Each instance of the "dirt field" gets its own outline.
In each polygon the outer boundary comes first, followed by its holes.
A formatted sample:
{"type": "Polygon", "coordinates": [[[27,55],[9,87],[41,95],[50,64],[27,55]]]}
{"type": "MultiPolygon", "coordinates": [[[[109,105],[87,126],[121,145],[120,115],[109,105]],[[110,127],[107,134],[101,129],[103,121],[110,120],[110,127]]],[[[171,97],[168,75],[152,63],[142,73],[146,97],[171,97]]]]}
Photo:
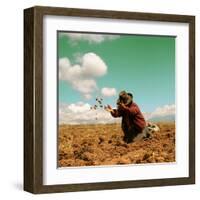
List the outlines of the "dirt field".
{"type": "Polygon", "coordinates": [[[175,123],[156,123],[160,128],[160,132],[154,133],[153,137],[148,139],[142,140],[129,144],[124,143],[122,139],[123,137],[123,133],[121,129],[120,124],[96,125],[60,125],[59,130],[59,144],[58,149],[59,153],[58,162],[59,167],[76,166],[110,165],[120,164],[143,163],[170,162],[175,162],[175,123]]]}

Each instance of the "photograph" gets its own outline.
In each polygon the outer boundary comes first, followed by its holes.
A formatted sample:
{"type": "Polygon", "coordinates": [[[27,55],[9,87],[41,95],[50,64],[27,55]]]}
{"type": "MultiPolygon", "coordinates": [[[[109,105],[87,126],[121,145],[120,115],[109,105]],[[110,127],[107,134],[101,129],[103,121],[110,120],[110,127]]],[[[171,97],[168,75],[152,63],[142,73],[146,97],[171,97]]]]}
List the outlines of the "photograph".
{"type": "Polygon", "coordinates": [[[24,190],[35,194],[48,193],[119,189],[127,188],[150,187],[195,184],[195,16],[174,14],[119,11],[113,10],[100,10],[56,7],[35,6],[24,10],[24,190]]]}
{"type": "Polygon", "coordinates": [[[57,140],[57,168],[72,167],[130,165],[142,164],[146,165],[160,163],[176,163],[176,71],[175,67],[176,63],[176,38],[173,36],[107,33],[85,32],[72,32],[61,30],[57,30],[57,140]]]}

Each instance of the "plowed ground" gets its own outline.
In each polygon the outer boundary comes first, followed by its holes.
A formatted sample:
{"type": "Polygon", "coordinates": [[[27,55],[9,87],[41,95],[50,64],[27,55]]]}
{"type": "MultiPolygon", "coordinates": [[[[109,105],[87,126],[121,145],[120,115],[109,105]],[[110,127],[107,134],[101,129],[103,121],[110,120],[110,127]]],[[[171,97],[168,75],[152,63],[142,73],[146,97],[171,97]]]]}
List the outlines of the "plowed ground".
{"type": "Polygon", "coordinates": [[[123,133],[121,129],[120,124],[94,125],[59,125],[58,158],[58,167],[79,166],[109,165],[125,164],[150,163],[175,162],[175,123],[165,123],[156,123],[160,128],[160,132],[154,133],[151,138],[145,139],[128,144],[123,142],[123,133]]]}

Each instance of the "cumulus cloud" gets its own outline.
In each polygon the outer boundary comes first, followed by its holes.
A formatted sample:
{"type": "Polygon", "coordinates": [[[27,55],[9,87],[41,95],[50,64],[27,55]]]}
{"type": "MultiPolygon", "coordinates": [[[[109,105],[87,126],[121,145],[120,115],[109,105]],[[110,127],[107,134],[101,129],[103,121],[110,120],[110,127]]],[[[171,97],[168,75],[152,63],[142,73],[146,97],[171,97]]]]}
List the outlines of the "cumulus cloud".
{"type": "Polygon", "coordinates": [[[94,53],[87,53],[83,56],[82,61],[82,71],[83,75],[89,77],[87,76],[92,77],[99,77],[105,75],[107,71],[107,67],[103,60],[97,55],[94,53]]]}
{"type": "Polygon", "coordinates": [[[91,107],[88,103],[78,102],[77,103],[69,104],[60,104],[59,107],[59,124],[101,124],[114,123],[118,123],[122,120],[119,118],[113,118],[108,112],[103,109],[99,109],[98,111],[89,109],[91,107]]]}
{"type": "Polygon", "coordinates": [[[171,104],[173,105],[165,105],[162,107],[160,107],[156,108],[156,109],[152,114],[152,115],[157,116],[157,115],[160,116],[164,116],[171,115],[175,114],[175,104],[171,104]]]}
{"type": "Polygon", "coordinates": [[[105,87],[101,89],[101,94],[106,97],[108,97],[115,96],[117,93],[115,88],[111,88],[105,87]]]}
{"type": "MultiPolygon", "coordinates": [[[[68,104],[63,104],[63,103],[59,105],[59,124],[104,124],[115,123],[119,123],[121,122],[121,118],[113,118],[108,112],[103,109],[93,110],[90,109],[91,105],[87,103],[81,102],[76,102],[78,103],[68,104]]],[[[171,105],[165,105],[161,107],[156,108],[152,113],[143,113],[146,119],[146,120],[150,120],[155,117],[162,117],[170,115],[175,115],[175,105],[173,104],[171,105]]]]}
{"type": "Polygon", "coordinates": [[[90,94],[84,94],[83,97],[88,100],[92,98],[92,95],[90,94]]]}
{"type": "Polygon", "coordinates": [[[97,34],[93,34],[77,33],[62,33],[59,35],[63,36],[68,37],[72,43],[73,44],[77,44],[78,41],[86,41],[91,44],[94,43],[101,43],[105,41],[106,40],[112,40],[116,39],[120,37],[119,35],[113,35],[97,34]]]}
{"type": "Polygon", "coordinates": [[[70,61],[67,57],[59,59],[59,79],[62,80],[66,81],[71,84],[71,85],[74,89],[78,91],[87,99],[91,98],[91,93],[97,90],[97,86],[96,81],[95,79],[104,75],[107,73],[107,67],[103,60],[97,55],[94,53],[89,52],[91,53],[88,53],[84,54],[80,61],[80,64],[78,64],[72,65],[70,61]]]}
{"type": "Polygon", "coordinates": [[[146,119],[150,119],[156,117],[163,117],[171,115],[175,115],[175,104],[170,104],[172,105],[165,105],[161,107],[156,108],[152,113],[144,113],[146,119]]]}
{"type": "Polygon", "coordinates": [[[69,105],[68,107],[70,111],[74,112],[75,113],[80,113],[85,112],[90,110],[90,106],[88,103],[84,104],[83,102],[77,102],[79,103],[75,104],[74,103],[69,105]]]}

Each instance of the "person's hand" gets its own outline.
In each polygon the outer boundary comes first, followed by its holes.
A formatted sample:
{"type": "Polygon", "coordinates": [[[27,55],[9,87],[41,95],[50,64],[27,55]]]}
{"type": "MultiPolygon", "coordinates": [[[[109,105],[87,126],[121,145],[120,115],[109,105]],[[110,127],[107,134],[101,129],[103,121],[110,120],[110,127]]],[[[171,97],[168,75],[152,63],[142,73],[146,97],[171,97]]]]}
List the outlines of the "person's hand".
{"type": "Polygon", "coordinates": [[[108,106],[105,106],[105,110],[109,112],[113,112],[113,110],[111,106],[110,105],[106,105],[108,106]]]}
{"type": "Polygon", "coordinates": [[[120,110],[126,110],[127,108],[127,106],[123,103],[121,103],[119,104],[120,110]]]}

